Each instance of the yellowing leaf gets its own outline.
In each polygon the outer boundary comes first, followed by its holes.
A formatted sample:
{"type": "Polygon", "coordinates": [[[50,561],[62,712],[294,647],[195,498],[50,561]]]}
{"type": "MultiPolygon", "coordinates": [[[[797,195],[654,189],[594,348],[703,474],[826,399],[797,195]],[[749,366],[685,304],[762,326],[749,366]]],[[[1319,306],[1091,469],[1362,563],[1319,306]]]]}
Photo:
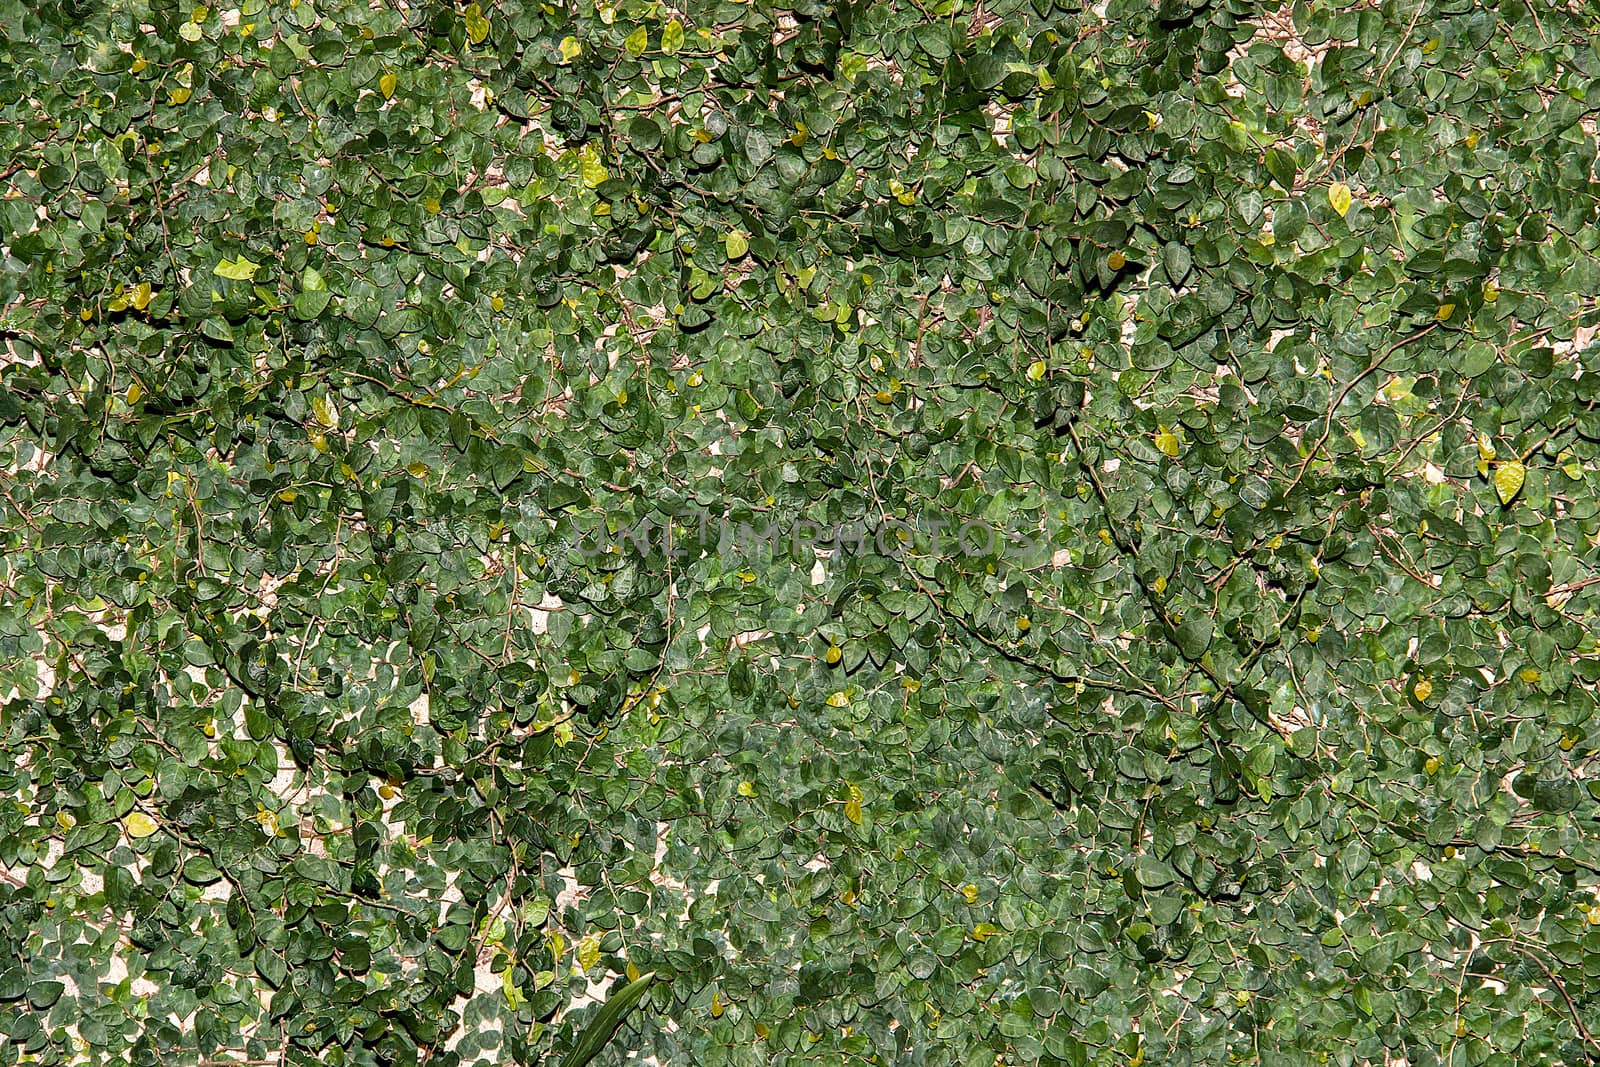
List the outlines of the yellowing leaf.
{"type": "Polygon", "coordinates": [[[389,99],[393,97],[397,87],[397,77],[395,73],[391,72],[387,72],[380,77],[379,82],[379,88],[381,93],[385,99],[389,99]]]}
{"type": "Polygon", "coordinates": [[[141,812],[133,812],[126,816],[122,821],[125,831],[132,837],[138,839],[146,838],[156,833],[158,826],[152,818],[141,812]]]}
{"type": "Polygon", "coordinates": [[[752,798],[756,796],[756,790],[755,785],[751,782],[747,780],[740,782],[737,787],[737,792],[739,796],[747,798],[752,798]]]}
{"type": "Polygon", "coordinates": [[[483,15],[480,5],[475,2],[467,6],[464,12],[464,19],[469,39],[474,44],[480,44],[487,38],[489,31],[489,24],[487,18],[483,15]]]}
{"type": "Polygon", "coordinates": [[[131,295],[132,304],[138,310],[144,310],[150,302],[152,295],[152,285],[146,281],[136,285],[131,295]]]}
{"type": "Polygon", "coordinates": [[[1422,679],[1415,683],[1413,690],[1413,694],[1418,701],[1426,701],[1431,695],[1433,687],[1430,680],[1426,679],[1422,679]]]}
{"type": "Polygon", "coordinates": [[[720,999],[720,992],[715,992],[710,1009],[710,1013],[713,1018],[720,1018],[724,1013],[725,1008],[720,999]]]}
{"type": "Polygon", "coordinates": [[[520,988],[513,980],[515,965],[509,965],[502,973],[502,988],[509,1008],[514,1011],[518,1010],[525,1000],[520,988]]]}
{"type": "Polygon", "coordinates": [[[1177,458],[1181,451],[1181,442],[1175,433],[1163,427],[1155,436],[1154,442],[1157,449],[1163,454],[1171,458],[1177,458]]]}
{"type": "Polygon", "coordinates": [[[735,261],[744,257],[748,250],[748,236],[740,230],[732,230],[725,236],[725,250],[729,261],[735,261]]]}
{"type": "Polygon", "coordinates": [[[1454,303],[1442,303],[1436,311],[1436,321],[1443,322],[1448,321],[1452,316],[1456,306],[1454,303]]]}
{"type": "Polygon", "coordinates": [[[569,35],[563,38],[559,45],[559,50],[564,64],[582,54],[582,46],[575,37],[569,35]]]}
{"type": "Polygon", "coordinates": [[[1330,205],[1342,217],[1346,215],[1353,202],[1353,197],[1349,186],[1343,182],[1335,182],[1329,189],[1327,194],[1330,205]]]}
{"type": "Polygon", "coordinates": [[[984,922],[974,926],[971,936],[977,941],[982,942],[989,936],[1001,932],[1000,928],[990,923],[984,922]]]}
{"type": "Polygon", "coordinates": [[[587,146],[580,159],[580,172],[581,178],[586,187],[593,189],[604,183],[609,175],[592,148],[587,146]]]}
{"type": "Polygon", "coordinates": [[[253,280],[255,273],[260,269],[260,265],[241,255],[235,260],[224,259],[214,267],[214,274],[231,280],[242,281],[248,281],[253,280]]]}
{"type": "Polygon", "coordinates": [[[641,55],[647,50],[649,41],[647,29],[641,25],[628,35],[624,42],[625,48],[631,56],[636,57],[641,55]]]}
{"type": "Polygon", "coordinates": [[[138,382],[134,382],[128,388],[125,395],[126,403],[130,405],[136,404],[143,395],[143,390],[138,382]]]}
{"type": "Polygon", "coordinates": [[[338,428],[339,420],[338,410],[326,396],[319,396],[312,399],[312,407],[314,416],[319,424],[328,429],[338,428]]]}
{"type": "Polygon", "coordinates": [[[848,706],[850,702],[848,694],[844,691],[838,691],[831,694],[826,701],[827,705],[834,708],[843,708],[848,706]]]}
{"type": "Polygon", "coordinates": [[[863,817],[862,803],[863,795],[859,787],[852,784],[849,788],[849,797],[845,806],[845,814],[848,820],[857,826],[861,825],[863,817]]]}
{"type": "Polygon", "coordinates": [[[1031,363],[1027,369],[1026,374],[1027,379],[1032,382],[1039,382],[1044,378],[1048,370],[1046,362],[1042,360],[1036,360],[1031,363]]]}
{"type": "Polygon", "coordinates": [[[1507,505],[1518,495],[1525,481],[1525,467],[1520,461],[1513,460],[1499,465],[1494,474],[1494,485],[1502,505],[1507,505]]]}
{"type": "Polygon", "coordinates": [[[579,965],[586,974],[599,963],[601,952],[598,938],[592,934],[581,939],[577,947],[577,959],[579,965]]]}
{"type": "Polygon", "coordinates": [[[668,22],[663,31],[661,39],[661,51],[668,55],[675,54],[682,46],[684,39],[684,27],[678,19],[674,18],[668,22]]]}

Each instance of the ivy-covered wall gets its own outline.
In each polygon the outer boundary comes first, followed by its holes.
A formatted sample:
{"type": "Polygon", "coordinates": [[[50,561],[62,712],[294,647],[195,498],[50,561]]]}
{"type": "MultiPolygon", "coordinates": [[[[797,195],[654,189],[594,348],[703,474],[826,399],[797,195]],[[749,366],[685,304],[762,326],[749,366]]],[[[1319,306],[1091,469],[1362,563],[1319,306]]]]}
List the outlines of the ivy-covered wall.
{"type": "Polygon", "coordinates": [[[0,1063],[80,1064],[730,1064],[1576,1064],[1600,1058],[1599,372],[1594,351],[1600,9],[1550,0],[1111,0],[1095,6],[1046,0],[599,0],[245,0],[234,8],[135,0],[0,0],[0,1033],[0,1063]]]}

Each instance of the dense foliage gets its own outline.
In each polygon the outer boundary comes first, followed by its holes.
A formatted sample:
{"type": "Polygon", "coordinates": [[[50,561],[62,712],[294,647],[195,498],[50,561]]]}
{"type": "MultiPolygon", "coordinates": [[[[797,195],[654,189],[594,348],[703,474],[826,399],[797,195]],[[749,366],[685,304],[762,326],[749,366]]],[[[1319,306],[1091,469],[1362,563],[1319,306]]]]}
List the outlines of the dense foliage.
{"type": "Polygon", "coordinates": [[[1600,1057],[1599,370],[1593,362],[1600,53],[1592,4],[1469,0],[1111,0],[1098,9],[1043,0],[572,1],[248,0],[230,9],[135,0],[0,0],[0,1032],[0,1063],[504,1064],[653,1057],[661,1064],[1572,1064],[1600,1057]]]}

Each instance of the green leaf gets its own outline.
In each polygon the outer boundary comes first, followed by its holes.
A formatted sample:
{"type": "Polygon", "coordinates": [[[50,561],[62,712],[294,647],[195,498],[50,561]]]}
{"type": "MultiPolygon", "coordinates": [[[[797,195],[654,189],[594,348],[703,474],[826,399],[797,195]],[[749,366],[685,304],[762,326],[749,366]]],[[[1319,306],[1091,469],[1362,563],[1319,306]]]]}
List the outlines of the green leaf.
{"type": "Polygon", "coordinates": [[[1179,648],[1185,657],[1191,660],[1198,660],[1209,649],[1214,633],[1214,623],[1209,615],[1200,614],[1186,619],[1176,627],[1174,637],[1179,648]]]}
{"type": "Polygon", "coordinates": [[[1176,880],[1176,876],[1169,864],[1148,855],[1140,855],[1135,864],[1135,871],[1140,884],[1146,888],[1160,888],[1170,884],[1176,880]]]}
{"type": "Polygon", "coordinates": [[[561,1061],[561,1067],[583,1067],[594,1059],[610,1041],[628,1014],[644,996],[656,975],[652,970],[611,993],[590,1021],[571,1050],[561,1061]]]}

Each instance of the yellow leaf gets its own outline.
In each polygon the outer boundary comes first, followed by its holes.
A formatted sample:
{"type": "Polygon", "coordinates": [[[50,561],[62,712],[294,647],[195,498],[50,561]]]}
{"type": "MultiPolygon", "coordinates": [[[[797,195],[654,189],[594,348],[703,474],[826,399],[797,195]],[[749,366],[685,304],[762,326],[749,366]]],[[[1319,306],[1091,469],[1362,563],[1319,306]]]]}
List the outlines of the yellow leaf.
{"type": "Polygon", "coordinates": [[[480,5],[475,2],[467,6],[464,12],[464,19],[469,38],[473,44],[480,44],[487,38],[489,31],[489,24],[487,18],[483,15],[480,5]]]}
{"type": "Polygon", "coordinates": [[[326,428],[331,429],[337,428],[339,421],[338,410],[326,396],[319,396],[314,398],[312,402],[313,414],[319,424],[326,428]]]}
{"type": "Polygon", "coordinates": [[[135,286],[131,298],[133,306],[138,310],[144,310],[150,302],[152,295],[152,285],[146,281],[135,286]]]}
{"type": "Polygon", "coordinates": [[[1336,182],[1329,189],[1327,194],[1330,205],[1341,217],[1345,216],[1352,205],[1353,199],[1349,186],[1343,182],[1336,182]]]}
{"type": "Polygon", "coordinates": [[[379,88],[381,93],[386,100],[392,98],[397,87],[397,77],[395,73],[391,72],[387,72],[380,77],[379,82],[379,88]]]}
{"type": "Polygon", "coordinates": [[[581,939],[577,947],[577,959],[580,967],[586,973],[599,963],[601,952],[598,938],[594,935],[588,935],[581,939]]]}
{"type": "Polygon", "coordinates": [[[591,147],[586,146],[586,150],[581,157],[580,164],[580,175],[585,186],[591,189],[595,188],[606,181],[608,176],[606,169],[601,163],[591,147]]]}
{"type": "Polygon", "coordinates": [[[625,48],[631,56],[637,57],[643,54],[648,48],[648,33],[645,27],[641,25],[628,35],[624,42],[625,48]]]}
{"type": "Polygon", "coordinates": [[[143,390],[138,382],[134,382],[128,388],[125,396],[127,404],[132,405],[137,403],[143,394],[143,390]]]}
{"type": "Polygon", "coordinates": [[[1503,505],[1507,505],[1518,495],[1525,481],[1525,467],[1520,461],[1514,460],[1499,465],[1494,474],[1494,484],[1498,495],[1503,505]]]}
{"type": "Polygon", "coordinates": [[[830,695],[826,701],[827,705],[834,708],[843,708],[848,706],[850,702],[848,694],[844,691],[837,691],[830,695]]]}
{"type": "Polygon", "coordinates": [[[190,98],[192,94],[192,90],[187,87],[180,87],[173,90],[169,97],[170,103],[175,106],[181,105],[187,102],[190,98]]]}
{"type": "Polygon", "coordinates": [[[158,826],[152,818],[140,812],[135,812],[128,815],[122,820],[124,828],[131,838],[142,839],[156,833],[158,826]]]}
{"type": "Polygon", "coordinates": [[[213,274],[236,281],[251,281],[261,266],[242,255],[235,260],[222,260],[213,268],[213,274]]]}
{"type": "Polygon", "coordinates": [[[502,974],[502,987],[509,1008],[514,1011],[518,1010],[525,1000],[519,986],[514,982],[513,977],[516,968],[512,965],[507,967],[502,974]]]}
{"type": "Polygon", "coordinates": [[[852,799],[845,804],[845,815],[850,822],[856,825],[861,825],[863,817],[862,806],[860,802],[852,799]]]}
{"type": "Polygon", "coordinates": [[[1177,458],[1181,451],[1181,442],[1175,433],[1163,427],[1155,436],[1155,446],[1163,454],[1171,458],[1177,458]]]}
{"type": "Polygon", "coordinates": [[[748,250],[748,236],[740,230],[732,230],[725,237],[725,250],[729,261],[736,261],[744,257],[748,250]]]}
{"type": "Polygon", "coordinates": [[[724,1007],[720,999],[720,992],[715,992],[710,1009],[710,1013],[713,1018],[720,1018],[724,1013],[724,1007]]]}
{"type": "Polygon", "coordinates": [[[972,930],[972,935],[973,939],[980,942],[984,941],[987,937],[1000,932],[1000,928],[990,923],[978,923],[972,930]]]}
{"type": "Polygon", "coordinates": [[[1443,322],[1448,321],[1452,316],[1456,306],[1454,303],[1443,303],[1438,308],[1436,312],[1436,321],[1443,322]]]}
{"type": "Polygon", "coordinates": [[[668,22],[663,31],[661,41],[661,51],[669,56],[675,53],[682,47],[684,39],[684,27],[678,19],[674,18],[668,22]]]}
{"type": "Polygon", "coordinates": [[[756,788],[752,782],[746,780],[740,782],[737,787],[737,792],[739,796],[747,798],[752,798],[756,796],[756,788]]]}
{"type": "Polygon", "coordinates": [[[1111,270],[1116,271],[1123,269],[1127,262],[1126,256],[1121,251],[1111,252],[1107,259],[1107,265],[1111,270]]]}
{"type": "Polygon", "coordinates": [[[575,37],[568,35],[559,43],[559,50],[564,64],[582,54],[582,46],[575,37]]]}
{"type": "Polygon", "coordinates": [[[1477,448],[1480,459],[1485,460],[1493,460],[1496,456],[1496,451],[1492,441],[1488,434],[1480,432],[1476,440],[1477,448]]]}
{"type": "Polygon", "coordinates": [[[1046,362],[1042,360],[1034,360],[1027,369],[1026,374],[1029,381],[1034,382],[1039,382],[1044,378],[1048,370],[1046,362]]]}
{"type": "Polygon", "coordinates": [[[1415,683],[1413,690],[1413,694],[1418,701],[1426,701],[1431,695],[1433,687],[1430,680],[1426,679],[1422,679],[1415,683]]]}

